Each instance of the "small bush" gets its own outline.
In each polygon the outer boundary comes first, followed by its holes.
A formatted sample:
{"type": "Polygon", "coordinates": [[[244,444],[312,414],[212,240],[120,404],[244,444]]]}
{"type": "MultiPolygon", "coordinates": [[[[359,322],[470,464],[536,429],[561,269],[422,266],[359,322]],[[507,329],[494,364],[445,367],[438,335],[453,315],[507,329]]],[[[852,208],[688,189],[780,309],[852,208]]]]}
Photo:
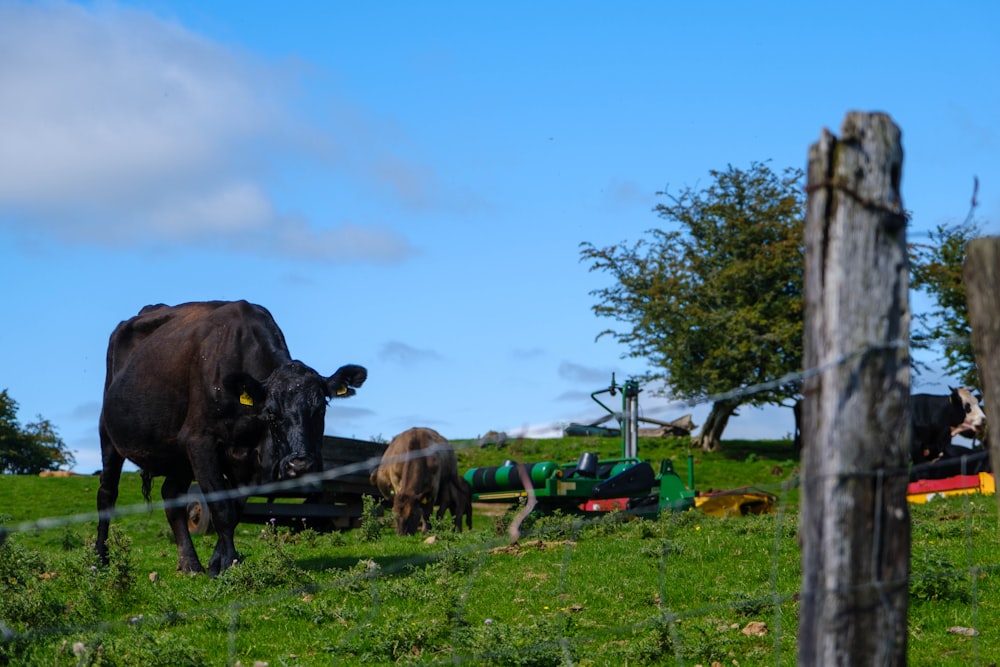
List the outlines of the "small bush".
{"type": "Polygon", "coordinates": [[[75,664],[79,667],[125,667],[131,665],[169,665],[173,667],[204,667],[211,664],[206,657],[204,650],[191,645],[186,640],[167,637],[160,634],[145,631],[139,627],[135,627],[133,636],[96,637],[89,641],[74,643],[72,650],[77,660],[75,664]]]}
{"type": "Polygon", "coordinates": [[[613,535],[619,533],[625,524],[636,520],[635,517],[624,512],[615,510],[611,512],[599,515],[587,522],[582,531],[587,537],[600,537],[613,535]]]}
{"type": "Polygon", "coordinates": [[[377,499],[373,496],[365,495],[363,498],[363,508],[359,531],[358,535],[360,540],[364,542],[377,542],[381,537],[383,530],[388,524],[389,521],[381,507],[381,500],[377,499]]]}
{"type": "Polygon", "coordinates": [[[252,556],[229,568],[217,578],[221,584],[220,593],[226,594],[235,593],[242,596],[256,594],[271,588],[288,589],[307,589],[312,583],[311,575],[296,565],[294,556],[287,549],[284,539],[278,532],[274,535],[265,537],[262,548],[252,556]]]}
{"type": "Polygon", "coordinates": [[[686,555],[687,551],[685,545],[675,540],[669,539],[661,539],[651,543],[646,543],[641,546],[639,552],[644,556],[650,557],[658,559],[673,557],[682,557],[686,555]]]}
{"type": "Polygon", "coordinates": [[[15,631],[54,625],[63,618],[64,606],[58,599],[49,580],[51,576],[41,555],[20,545],[14,538],[10,537],[0,546],[0,618],[15,631]]]}
{"type": "Polygon", "coordinates": [[[124,593],[130,590],[135,582],[135,565],[133,556],[131,552],[132,543],[126,534],[116,526],[112,524],[107,541],[109,562],[108,566],[108,579],[112,587],[120,593],[124,593]]]}
{"type": "Polygon", "coordinates": [[[84,541],[80,534],[73,530],[71,528],[68,523],[64,528],[62,535],[61,544],[63,551],[72,551],[81,547],[84,541]]]}
{"type": "MultiPolygon", "coordinates": [[[[548,540],[558,540],[576,537],[585,524],[584,520],[577,516],[564,514],[561,510],[555,510],[549,514],[541,515],[535,520],[530,532],[533,536],[548,540]]],[[[522,534],[528,532],[522,525],[522,534]]]]}
{"type": "Polygon", "coordinates": [[[450,629],[439,620],[429,619],[419,615],[403,614],[381,620],[378,624],[365,624],[341,646],[331,647],[331,651],[340,657],[346,653],[356,657],[352,662],[384,664],[390,663],[403,664],[410,662],[419,662],[424,653],[436,651],[450,640],[450,629]]]}
{"type": "Polygon", "coordinates": [[[911,559],[910,588],[910,598],[919,601],[937,601],[950,600],[965,603],[969,601],[970,597],[967,581],[968,575],[956,569],[946,552],[931,548],[913,552],[911,559]]]}
{"type": "Polygon", "coordinates": [[[518,619],[511,623],[489,619],[481,626],[467,632],[467,643],[473,652],[472,657],[477,664],[501,667],[554,667],[574,663],[573,644],[566,636],[568,617],[545,617],[541,618],[518,619]]]}
{"type": "Polygon", "coordinates": [[[772,597],[765,595],[755,595],[744,592],[738,592],[734,600],[730,603],[730,607],[739,615],[746,618],[758,618],[772,611],[774,603],[772,597]]]}
{"type": "MultiPolygon", "coordinates": [[[[523,510],[527,502],[522,498],[516,503],[512,503],[502,515],[493,517],[493,522],[494,534],[498,537],[505,537],[508,533],[510,527],[519,513],[523,510]]],[[[535,511],[523,519],[520,527],[522,534],[531,530],[533,527],[537,518],[535,511]]]]}

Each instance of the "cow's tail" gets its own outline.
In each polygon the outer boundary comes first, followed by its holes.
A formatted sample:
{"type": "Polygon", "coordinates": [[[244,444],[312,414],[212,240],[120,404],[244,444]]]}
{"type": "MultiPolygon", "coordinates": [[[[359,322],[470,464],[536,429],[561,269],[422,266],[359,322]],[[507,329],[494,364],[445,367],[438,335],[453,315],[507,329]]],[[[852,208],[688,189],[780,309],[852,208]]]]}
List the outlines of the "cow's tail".
{"type": "Polygon", "coordinates": [[[151,492],[153,475],[147,471],[141,469],[140,473],[142,484],[141,490],[143,497],[147,502],[147,506],[151,508],[151,492]]]}

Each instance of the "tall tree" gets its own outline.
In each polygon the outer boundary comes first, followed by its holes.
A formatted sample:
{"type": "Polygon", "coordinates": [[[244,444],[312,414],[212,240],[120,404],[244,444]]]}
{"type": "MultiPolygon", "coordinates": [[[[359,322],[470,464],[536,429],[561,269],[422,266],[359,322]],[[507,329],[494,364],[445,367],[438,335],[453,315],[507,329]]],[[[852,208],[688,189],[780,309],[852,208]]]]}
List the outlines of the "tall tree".
{"type": "Polygon", "coordinates": [[[935,304],[929,311],[916,312],[913,317],[916,331],[912,335],[914,346],[926,349],[939,346],[945,356],[945,371],[967,386],[978,386],[978,375],[972,348],[963,272],[967,243],[980,235],[980,229],[969,216],[964,222],[954,225],[940,225],[930,234],[926,244],[912,244],[909,249],[911,272],[911,287],[927,294],[935,304]]]}
{"type": "Polygon", "coordinates": [[[801,369],[803,324],[803,252],[804,198],[801,169],[787,169],[776,175],[766,163],[754,162],[746,171],[729,166],[725,171],[709,171],[713,182],[701,191],[686,187],[676,196],[660,192],[667,200],[653,210],[668,223],[668,228],[648,230],[649,238],[599,249],[588,242],[581,243],[581,261],[589,261],[591,270],[607,271],[614,279],[614,285],[591,292],[600,300],[592,308],[596,315],[621,322],[625,328],[602,331],[628,346],[627,356],[647,359],[652,368],[643,379],[662,382],[677,398],[712,401],[712,408],[699,437],[699,445],[706,450],[718,449],[724,429],[741,404],[794,406],[799,400],[799,383],[781,379],[801,369]]]}
{"type": "Polygon", "coordinates": [[[62,466],[72,466],[75,462],[75,458],[58,435],[50,421],[39,416],[37,421],[22,427],[17,420],[18,405],[9,395],[6,389],[0,392],[0,473],[23,474],[36,474],[44,470],[54,470],[62,466]]]}

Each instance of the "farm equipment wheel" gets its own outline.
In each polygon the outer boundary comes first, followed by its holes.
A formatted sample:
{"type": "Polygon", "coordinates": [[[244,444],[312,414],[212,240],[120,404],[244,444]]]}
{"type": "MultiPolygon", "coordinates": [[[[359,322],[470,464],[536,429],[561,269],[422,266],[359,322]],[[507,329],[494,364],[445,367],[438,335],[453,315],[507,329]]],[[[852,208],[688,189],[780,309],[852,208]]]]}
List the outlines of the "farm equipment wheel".
{"type": "Polygon", "coordinates": [[[188,529],[190,534],[195,535],[203,535],[209,533],[213,528],[209,509],[204,497],[201,492],[200,485],[194,484],[189,491],[190,498],[187,505],[188,529]]]}

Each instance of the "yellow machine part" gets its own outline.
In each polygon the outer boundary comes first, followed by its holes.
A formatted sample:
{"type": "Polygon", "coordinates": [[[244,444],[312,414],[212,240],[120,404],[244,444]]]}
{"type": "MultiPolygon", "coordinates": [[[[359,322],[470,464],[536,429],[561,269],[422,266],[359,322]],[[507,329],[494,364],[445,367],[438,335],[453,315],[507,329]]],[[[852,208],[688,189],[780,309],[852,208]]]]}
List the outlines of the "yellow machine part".
{"type": "Polygon", "coordinates": [[[759,514],[772,513],[777,497],[767,492],[754,489],[739,489],[710,495],[698,496],[694,498],[696,508],[712,516],[722,517],[729,516],[742,516],[750,514],[759,514]]]}

